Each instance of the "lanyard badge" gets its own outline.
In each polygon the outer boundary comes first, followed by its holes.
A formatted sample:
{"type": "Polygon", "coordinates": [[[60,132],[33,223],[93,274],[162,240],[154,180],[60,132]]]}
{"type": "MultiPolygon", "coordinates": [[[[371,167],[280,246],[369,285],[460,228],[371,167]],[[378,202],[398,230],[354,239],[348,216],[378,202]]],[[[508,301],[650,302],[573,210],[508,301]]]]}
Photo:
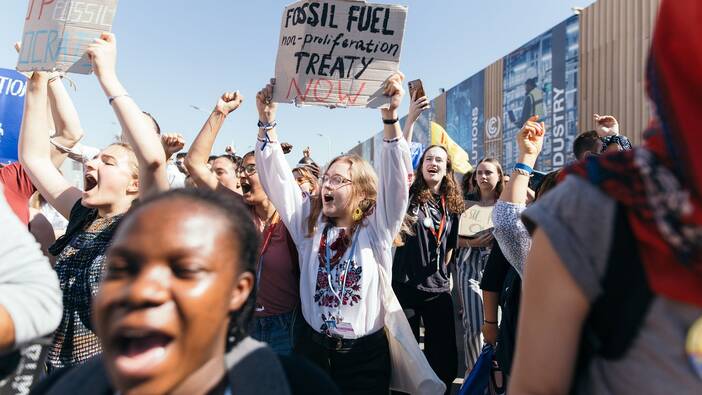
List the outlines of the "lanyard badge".
{"type": "Polygon", "coordinates": [[[328,287],[338,302],[335,327],[338,327],[343,318],[340,313],[341,305],[343,304],[343,300],[346,284],[346,279],[349,269],[355,263],[354,259],[358,236],[361,230],[357,229],[354,233],[351,246],[348,257],[347,259],[342,261],[339,265],[343,264],[344,265],[343,269],[339,269],[338,284],[339,282],[339,293],[335,288],[331,270],[331,260],[332,256],[331,251],[331,242],[327,237],[330,226],[327,226],[324,231],[325,243],[325,268],[327,273],[328,287]]]}
{"type": "Polygon", "coordinates": [[[428,209],[426,202],[423,206],[425,214],[423,222],[424,227],[428,229],[432,234],[436,240],[436,268],[437,272],[440,271],[441,253],[441,238],[444,232],[446,221],[447,215],[445,201],[445,196],[441,196],[442,215],[439,226],[438,232],[435,228],[434,222],[428,209]]]}

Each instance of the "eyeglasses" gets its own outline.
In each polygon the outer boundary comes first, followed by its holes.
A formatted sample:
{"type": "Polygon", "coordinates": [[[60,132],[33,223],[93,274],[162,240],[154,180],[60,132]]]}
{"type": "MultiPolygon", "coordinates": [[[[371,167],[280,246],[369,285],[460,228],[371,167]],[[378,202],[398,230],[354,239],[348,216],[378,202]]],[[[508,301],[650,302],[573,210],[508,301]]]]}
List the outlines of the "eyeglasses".
{"type": "Polygon", "coordinates": [[[248,176],[253,176],[256,172],[256,165],[252,163],[253,164],[249,164],[242,166],[240,166],[236,171],[240,174],[244,174],[248,176]]]}
{"type": "Polygon", "coordinates": [[[342,176],[337,174],[330,177],[326,175],[324,175],[321,180],[323,186],[326,184],[333,189],[337,189],[343,186],[351,183],[352,181],[342,176]]]}

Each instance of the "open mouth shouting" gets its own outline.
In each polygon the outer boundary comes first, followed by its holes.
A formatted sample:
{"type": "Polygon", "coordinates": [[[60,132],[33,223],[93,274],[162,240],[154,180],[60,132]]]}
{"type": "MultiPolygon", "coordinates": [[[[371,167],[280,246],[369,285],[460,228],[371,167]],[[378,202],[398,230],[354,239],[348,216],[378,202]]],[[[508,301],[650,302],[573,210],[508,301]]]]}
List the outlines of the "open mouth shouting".
{"type": "Polygon", "coordinates": [[[332,194],[330,193],[328,193],[323,195],[323,203],[326,205],[332,204],[334,202],[334,198],[332,194]]]}
{"type": "Polygon", "coordinates": [[[139,376],[145,374],[165,358],[168,347],[174,339],[171,335],[157,329],[148,327],[142,327],[140,328],[126,328],[118,329],[112,337],[116,352],[115,365],[117,369],[126,375],[133,376],[139,376]]]}
{"type": "Polygon", "coordinates": [[[252,187],[250,183],[247,181],[242,181],[240,185],[241,185],[242,193],[244,194],[248,194],[252,191],[252,187]]]}
{"type": "Polygon", "coordinates": [[[84,191],[87,192],[95,188],[98,184],[96,179],[94,175],[85,173],[84,178],[84,191]]]}
{"type": "Polygon", "coordinates": [[[429,179],[436,179],[438,178],[440,174],[440,170],[438,166],[430,166],[425,168],[425,177],[429,179]]]}

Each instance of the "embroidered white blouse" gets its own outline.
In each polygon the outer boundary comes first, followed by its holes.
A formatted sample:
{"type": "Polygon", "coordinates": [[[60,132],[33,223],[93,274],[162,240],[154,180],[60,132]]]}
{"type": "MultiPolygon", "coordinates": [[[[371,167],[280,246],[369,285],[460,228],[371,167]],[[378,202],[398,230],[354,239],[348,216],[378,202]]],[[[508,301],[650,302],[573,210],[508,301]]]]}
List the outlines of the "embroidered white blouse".
{"type": "MultiPolygon", "coordinates": [[[[353,332],[344,331],[341,336],[351,339],[371,334],[383,328],[385,314],[379,281],[378,264],[383,265],[387,273],[392,273],[392,241],[400,229],[408,205],[408,174],[412,170],[408,144],[402,138],[396,141],[383,143],[380,159],[378,193],[374,212],[362,222],[358,238],[355,255],[346,274],[343,295],[339,286],[339,269],[345,269],[345,265],[339,263],[330,270],[335,292],[342,298],[341,306],[329,286],[327,269],[318,259],[319,245],[325,225],[318,217],[316,231],[313,237],[307,237],[307,220],[311,210],[310,200],[301,191],[278,143],[270,142],[261,150],[262,143],[258,141],[255,152],[257,171],[265,191],[280,215],[297,247],[300,265],[300,296],[303,315],[308,324],[318,332],[329,334],[328,322],[338,315],[342,317],[342,322],[351,325],[353,332]]],[[[333,228],[329,233],[330,243],[339,235],[339,228],[333,228]]],[[[350,245],[340,262],[347,261],[351,249],[350,245]]]]}

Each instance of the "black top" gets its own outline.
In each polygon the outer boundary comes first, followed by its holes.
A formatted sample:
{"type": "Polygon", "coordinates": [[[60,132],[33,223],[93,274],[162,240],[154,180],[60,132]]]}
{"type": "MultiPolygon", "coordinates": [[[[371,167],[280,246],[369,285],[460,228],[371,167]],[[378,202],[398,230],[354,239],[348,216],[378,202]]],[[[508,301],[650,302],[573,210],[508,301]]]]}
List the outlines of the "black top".
{"type": "Polygon", "coordinates": [[[458,239],[458,214],[447,214],[439,250],[440,258],[437,266],[437,241],[435,236],[424,224],[427,212],[430,216],[433,223],[435,232],[438,232],[443,214],[440,197],[434,195],[434,199],[425,204],[411,203],[408,209],[408,215],[418,218],[412,228],[415,234],[406,236],[404,245],[396,249],[393,261],[393,283],[411,286],[423,291],[437,293],[450,291],[449,280],[450,272],[444,262],[448,251],[457,249],[458,239]]]}
{"type": "Polygon", "coordinates": [[[84,207],[79,199],[72,209],[66,234],[57,240],[51,249],[56,256],[56,264],[54,268],[58,277],[62,293],[63,312],[61,321],[56,329],[53,343],[49,350],[48,363],[53,369],[79,364],[102,352],[99,341],[92,327],[92,299],[98,291],[106,261],[106,254],[123,214],[107,218],[98,218],[97,209],[84,207]]]}
{"type": "Polygon", "coordinates": [[[502,290],[505,279],[510,268],[510,264],[504,256],[496,240],[494,241],[485,267],[480,285],[482,290],[500,293],[502,290]]]}
{"type": "MultiPolygon", "coordinates": [[[[257,350],[253,356],[249,356],[238,362],[236,367],[230,367],[227,376],[214,388],[210,391],[208,395],[221,395],[228,389],[235,395],[245,395],[263,393],[283,393],[293,395],[335,395],[340,393],[337,387],[325,372],[305,359],[297,356],[277,356],[267,346],[265,350],[257,350]],[[268,392],[272,388],[278,388],[276,392],[268,392]]],[[[85,364],[70,368],[59,369],[40,382],[32,389],[31,394],[48,394],[85,393],[110,395],[115,393],[103,364],[99,357],[90,360],[85,364]]]]}

